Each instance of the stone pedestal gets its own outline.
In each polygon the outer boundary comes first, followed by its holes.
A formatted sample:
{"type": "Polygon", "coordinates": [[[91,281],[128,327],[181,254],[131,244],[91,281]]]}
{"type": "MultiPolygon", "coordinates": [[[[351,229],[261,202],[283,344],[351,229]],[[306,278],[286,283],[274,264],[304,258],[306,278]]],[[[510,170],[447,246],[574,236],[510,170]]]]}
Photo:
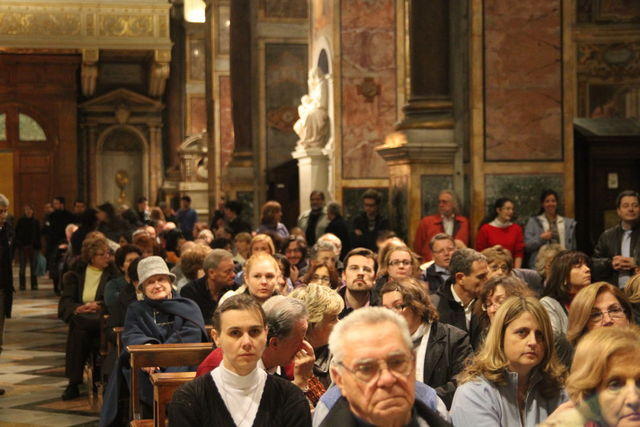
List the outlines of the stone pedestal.
{"type": "Polygon", "coordinates": [[[292,153],[292,157],[298,161],[299,177],[300,213],[310,209],[309,196],[312,191],[317,190],[322,191],[327,195],[329,180],[329,174],[328,170],[329,162],[328,156],[324,153],[323,149],[318,147],[308,148],[299,147],[292,153]]]}

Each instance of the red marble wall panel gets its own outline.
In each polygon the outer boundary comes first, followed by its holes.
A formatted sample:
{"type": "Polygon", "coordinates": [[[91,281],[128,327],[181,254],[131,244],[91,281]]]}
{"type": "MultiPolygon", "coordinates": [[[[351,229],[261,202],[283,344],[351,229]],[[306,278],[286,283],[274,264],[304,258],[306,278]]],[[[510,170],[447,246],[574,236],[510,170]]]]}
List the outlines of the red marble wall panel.
{"type": "Polygon", "coordinates": [[[383,143],[386,135],[393,131],[394,124],[397,120],[396,109],[396,92],[395,9],[393,0],[350,0],[341,2],[342,90],[342,148],[343,178],[350,179],[375,178],[383,178],[388,176],[387,166],[383,159],[374,151],[375,147],[383,143]]]}
{"type": "Polygon", "coordinates": [[[206,131],[207,127],[206,110],[206,104],[204,96],[194,96],[196,95],[190,97],[189,122],[189,135],[199,134],[206,131]]]}
{"type": "Polygon", "coordinates": [[[220,133],[220,154],[221,168],[225,168],[231,160],[231,156],[234,148],[234,135],[232,117],[232,104],[230,80],[229,76],[220,76],[219,81],[220,99],[219,103],[220,109],[219,127],[220,133]]]}
{"type": "Polygon", "coordinates": [[[485,160],[490,161],[513,160],[562,160],[562,70],[561,55],[562,39],[561,0],[542,0],[535,2],[514,2],[510,0],[486,0],[484,7],[484,31],[485,67],[484,71],[485,99],[485,160]]]}

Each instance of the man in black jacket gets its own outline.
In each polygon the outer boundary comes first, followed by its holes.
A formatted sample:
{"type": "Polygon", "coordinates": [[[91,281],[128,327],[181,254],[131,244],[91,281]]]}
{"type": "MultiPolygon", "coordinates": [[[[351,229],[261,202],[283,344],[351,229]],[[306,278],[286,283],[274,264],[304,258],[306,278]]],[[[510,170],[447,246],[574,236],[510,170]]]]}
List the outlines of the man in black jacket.
{"type": "Polygon", "coordinates": [[[180,296],[191,299],[199,306],[206,324],[211,324],[213,314],[218,304],[220,297],[233,286],[235,275],[235,271],[232,253],[222,249],[215,249],[203,260],[203,268],[205,275],[201,278],[191,282],[184,286],[180,292],[180,296]]]}
{"type": "Polygon", "coordinates": [[[477,344],[477,337],[480,331],[480,326],[473,312],[474,303],[488,277],[488,268],[486,257],[473,249],[463,248],[455,252],[451,259],[450,266],[451,278],[432,297],[432,302],[436,307],[440,316],[440,321],[452,325],[469,333],[471,343],[474,348],[477,344]]]}
{"type": "MultiPolygon", "coordinates": [[[[4,319],[10,317],[14,288],[13,289],[12,261],[13,231],[11,224],[7,222],[9,206],[9,201],[7,197],[0,193],[0,354],[2,349],[4,326],[4,319]]],[[[5,389],[0,389],[0,396],[5,393],[5,389]]]]}
{"type": "MultiPolygon", "coordinates": [[[[242,205],[239,201],[232,200],[225,203],[223,207],[224,216],[227,223],[227,226],[231,229],[234,236],[242,232],[246,232],[251,233],[251,225],[241,219],[242,205]]],[[[212,228],[213,232],[218,227],[212,228]]]]}
{"type": "Polygon", "coordinates": [[[423,278],[429,285],[429,291],[433,293],[437,292],[451,276],[449,269],[451,258],[456,249],[455,242],[452,237],[444,233],[439,233],[434,236],[429,243],[429,247],[433,256],[433,261],[426,269],[423,278]]]}
{"type": "Polygon", "coordinates": [[[353,222],[353,226],[355,237],[354,246],[367,248],[375,252],[377,250],[376,241],[381,232],[390,229],[389,221],[379,213],[382,197],[377,190],[369,189],[362,196],[364,211],[354,218],[353,222]]]}
{"type": "Polygon", "coordinates": [[[638,227],[640,216],[640,194],[634,191],[627,190],[620,193],[616,200],[617,213],[621,223],[604,231],[599,238],[593,254],[593,281],[605,281],[623,288],[640,263],[640,227],[638,227]]]}
{"type": "Polygon", "coordinates": [[[74,221],[74,215],[65,208],[65,197],[58,196],[53,199],[52,205],[54,210],[48,217],[48,225],[45,229],[46,243],[46,254],[48,270],[51,278],[54,284],[54,289],[60,289],[59,285],[60,279],[59,272],[56,263],[56,256],[59,244],[66,240],[65,232],[66,226],[74,221]]]}
{"type": "Polygon", "coordinates": [[[327,207],[327,217],[330,221],[324,233],[329,233],[333,234],[341,240],[341,248],[340,259],[342,260],[352,248],[351,240],[350,236],[348,223],[341,214],[341,205],[335,202],[330,202],[327,207]]]}

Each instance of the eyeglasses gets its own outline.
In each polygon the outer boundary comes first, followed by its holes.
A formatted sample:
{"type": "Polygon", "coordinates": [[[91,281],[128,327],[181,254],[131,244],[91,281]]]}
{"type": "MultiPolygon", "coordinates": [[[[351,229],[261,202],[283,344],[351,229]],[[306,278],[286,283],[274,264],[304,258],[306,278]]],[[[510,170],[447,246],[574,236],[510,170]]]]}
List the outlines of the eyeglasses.
{"type": "Polygon", "coordinates": [[[398,304],[400,305],[389,306],[385,306],[385,308],[392,310],[398,313],[402,312],[408,305],[404,304],[398,304]]]}
{"type": "Polygon", "coordinates": [[[336,363],[352,374],[357,379],[363,382],[368,383],[378,379],[383,369],[388,369],[393,375],[405,377],[410,373],[413,366],[413,356],[405,353],[391,354],[387,359],[375,359],[356,362],[353,368],[347,367],[344,363],[340,361],[336,363]]]}
{"type": "Polygon", "coordinates": [[[608,314],[609,318],[613,320],[614,319],[620,319],[626,316],[625,310],[620,306],[614,306],[603,312],[597,310],[592,312],[589,317],[589,322],[593,324],[597,324],[602,322],[605,313],[608,314]]]}
{"type": "Polygon", "coordinates": [[[508,270],[508,266],[505,264],[499,265],[495,264],[491,264],[490,266],[489,264],[489,269],[494,272],[500,270],[504,272],[507,272],[508,270]]]}
{"type": "Polygon", "coordinates": [[[326,283],[330,282],[330,277],[328,276],[320,276],[316,274],[313,274],[311,278],[313,282],[314,281],[326,282],[326,283]]]}
{"type": "Polygon", "coordinates": [[[392,260],[394,261],[390,261],[389,264],[391,266],[401,266],[399,265],[405,266],[409,266],[413,263],[412,262],[411,260],[392,260]]]}
{"type": "Polygon", "coordinates": [[[504,301],[499,301],[490,303],[486,303],[482,304],[482,310],[484,311],[488,311],[489,309],[493,309],[497,311],[500,307],[504,301]]]}

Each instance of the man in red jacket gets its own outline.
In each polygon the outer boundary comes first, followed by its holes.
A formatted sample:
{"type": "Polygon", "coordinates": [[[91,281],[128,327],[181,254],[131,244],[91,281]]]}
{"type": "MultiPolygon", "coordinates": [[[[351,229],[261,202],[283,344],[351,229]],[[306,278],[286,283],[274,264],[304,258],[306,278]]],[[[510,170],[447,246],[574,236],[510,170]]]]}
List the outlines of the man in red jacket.
{"type": "Polygon", "coordinates": [[[433,236],[440,233],[445,233],[453,237],[458,248],[466,247],[469,243],[469,222],[467,218],[457,214],[458,206],[457,199],[454,193],[450,190],[442,190],[438,197],[438,213],[422,218],[416,232],[414,243],[414,251],[423,257],[423,262],[429,261],[433,258],[429,244],[433,236]]]}

